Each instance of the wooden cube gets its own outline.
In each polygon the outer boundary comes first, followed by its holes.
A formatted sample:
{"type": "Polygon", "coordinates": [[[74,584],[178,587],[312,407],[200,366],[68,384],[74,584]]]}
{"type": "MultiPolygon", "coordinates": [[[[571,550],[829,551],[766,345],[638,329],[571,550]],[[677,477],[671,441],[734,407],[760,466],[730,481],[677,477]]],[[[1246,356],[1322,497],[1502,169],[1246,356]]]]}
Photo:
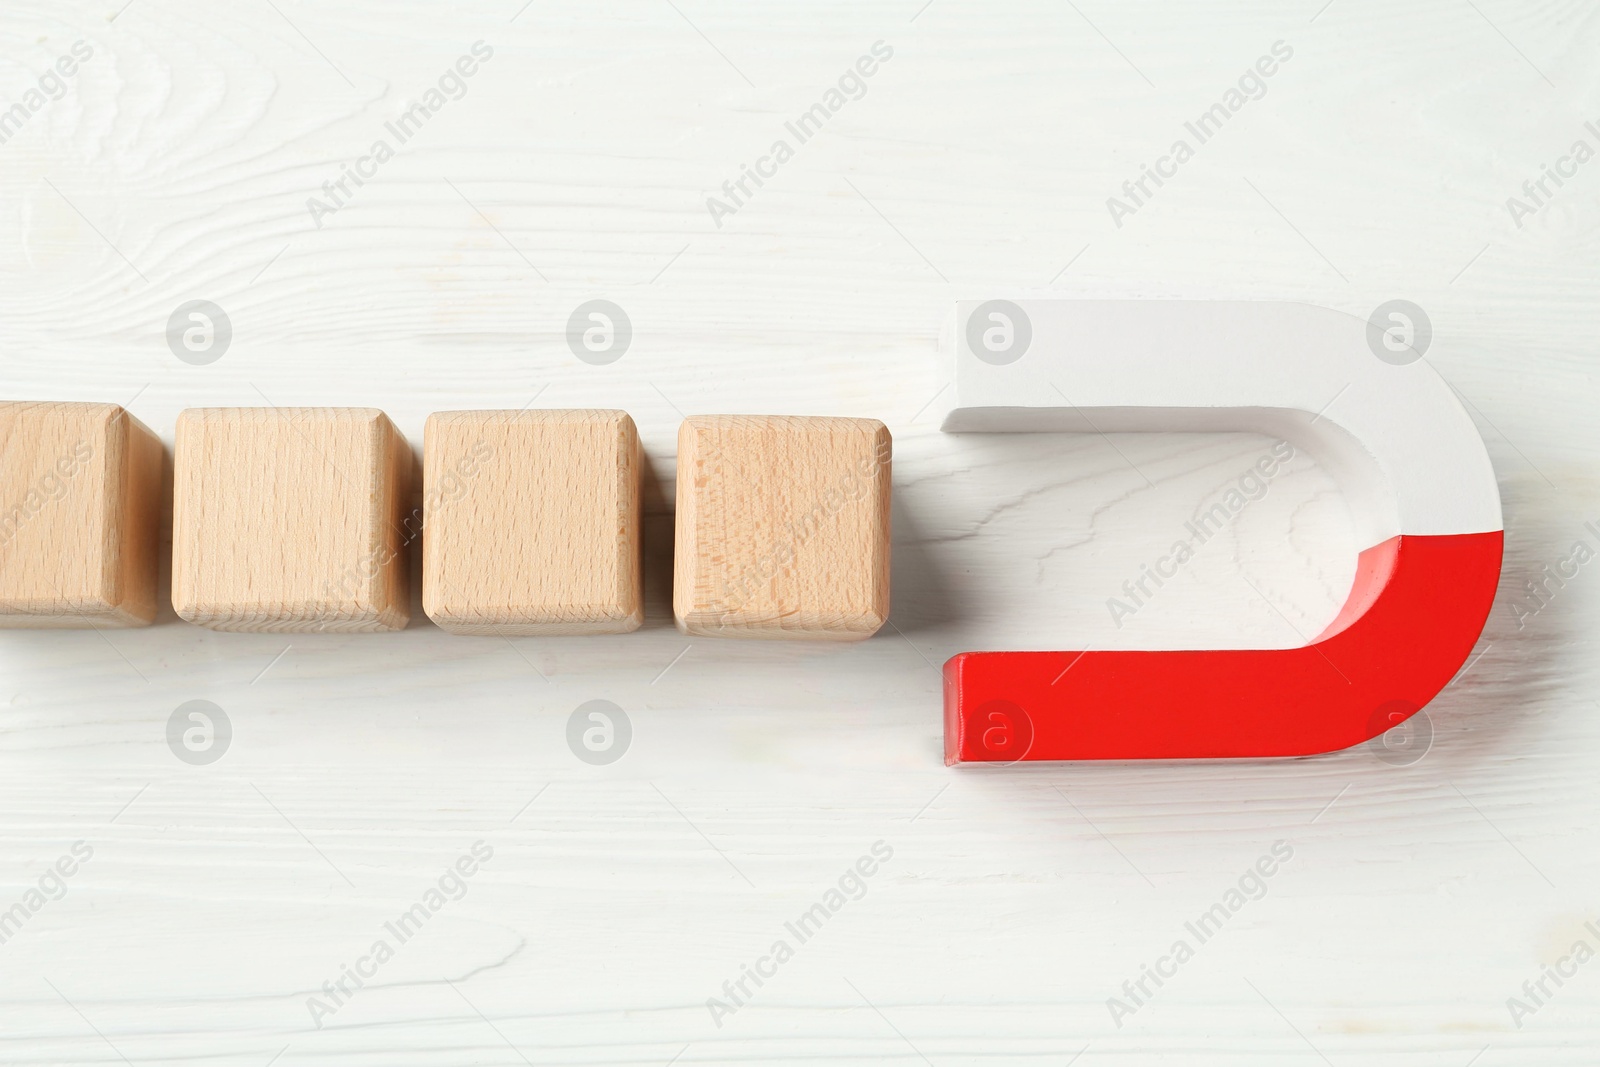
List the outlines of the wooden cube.
{"type": "Polygon", "coordinates": [[[640,484],[642,460],[636,427],[628,413],[612,410],[554,410],[546,411],[456,411],[431,414],[425,429],[423,602],[427,615],[444,630],[473,635],[549,635],[618,633],[636,630],[643,621],[640,545],[640,484]]]}
{"type": "Polygon", "coordinates": [[[118,405],[86,403],[0,402],[0,627],[126,627],[148,625],[155,615],[164,449],[158,437],[118,405]]]}
{"type": "Polygon", "coordinates": [[[216,408],[184,410],[176,428],[172,593],[177,614],[188,621],[219,630],[299,632],[365,632],[403,629],[410,617],[405,545],[416,536],[417,522],[406,522],[412,455],[409,445],[382,411],[364,408],[216,408]]]}
{"type": "Polygon", "coordinates": [[[674,611],[679,629],[691,634],[767,638],[861,639],[878,630],[889,616],[891,438],[885,424],[871,419],[721,415],[688,417],[680,428],[677,479],[674,611]]]}

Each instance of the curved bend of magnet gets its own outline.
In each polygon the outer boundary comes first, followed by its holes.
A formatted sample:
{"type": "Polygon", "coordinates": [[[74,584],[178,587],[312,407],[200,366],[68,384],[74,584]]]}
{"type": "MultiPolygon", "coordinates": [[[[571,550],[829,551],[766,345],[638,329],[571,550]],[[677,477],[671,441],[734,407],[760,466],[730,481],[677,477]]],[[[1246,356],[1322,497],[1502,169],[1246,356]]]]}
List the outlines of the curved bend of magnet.
{"type": "Polygon", "coordinates": [[[1497,483],[1481,437],[1453,391],[1425,360],[1396,364],[1374,355],[1365,321],[1330,309],[1292,303],[1026,300],[957,303],[955,401],[941,428],[947,432],[1258,431],[1277,436],[1315,456],[1344,490],[1362,546],[1352,590],[1334,622],[1305,646],[1287,649],[1140,651],[980,651],[957,654],[944,665],[946,763],[1060,760],[1279,757],[1330,752],[1372,739],[1421,709],[1457,674],[1484,628],[1502,567],[1503,525],[1497,483]],[[1012,354],[974,353],[992,338],[1012,354]]]}

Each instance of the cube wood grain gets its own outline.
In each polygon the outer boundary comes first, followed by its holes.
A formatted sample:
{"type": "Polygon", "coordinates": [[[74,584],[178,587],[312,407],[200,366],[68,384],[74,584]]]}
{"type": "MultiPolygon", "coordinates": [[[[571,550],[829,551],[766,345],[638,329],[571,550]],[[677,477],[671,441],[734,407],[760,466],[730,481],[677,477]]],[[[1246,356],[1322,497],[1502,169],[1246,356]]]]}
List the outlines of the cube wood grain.
{"type": "Polygon", "coordinates": [[[679,629],[689,634],[761,638],[861,639],[881,628],[889,612],[891,438],[883,423],[871,419],[780,416],[714,415],[687,418],[680,427],[677,481],[674,612],[679,629]]]}
{"type": "Polygon", "coordinates": [[[453,411],[430,415],[425,432],[423,601],[427,615],[444,630],[469,635],[551,635],[621,633],[637,629],[643,621],[640,545],[640,486],[642,459],[635,423],[625,412],[612,410],[553,410],[545,411],[453,411]]]}
{"type": "Polygon", "coordinates": [[[406,546],[417,524],[405,524],[413,453],[385,413],[370,408],[213,408],[185,410],[176,428],[172,589],[175,611],[185,620],[217,630],[296,632],[370,632],[402,629],[410,619],[406,546]]]}
{"type": "Polygon", "coordinates": [[[118,405],[85,403],[0,402],[0,627],[126,627],[148,625],[155,617],[164,448],[157,436],[118,405]]]}

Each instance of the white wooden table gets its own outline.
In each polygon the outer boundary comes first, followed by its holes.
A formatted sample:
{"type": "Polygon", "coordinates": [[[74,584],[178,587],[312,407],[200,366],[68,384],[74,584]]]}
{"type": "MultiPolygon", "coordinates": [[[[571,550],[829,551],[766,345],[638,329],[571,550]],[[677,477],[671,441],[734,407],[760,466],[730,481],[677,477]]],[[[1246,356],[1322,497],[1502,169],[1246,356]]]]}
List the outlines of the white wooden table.
{"type": "Polygon", "coordinates": [[[714,4],[696,0],[573,4],[139,0],[18,3],[0,21],[0,107],[17,106],[0,153],[0,396],[123,402],[164,437],[187,405],[348,404],[382,406],[417,445],[431,410],[524,405],[624,407],[637,419],[650,460],[646,629],[624,637],[502,641],[444,635],[420,615],[404,633],[355,637],[216,634],[175,620],[116,634],[9,631],[0,638],[0,913],[1,1063],[257,1064],[1055,1063],[1578,1065],[1600,1058],[1600,961],[1525,993],[1580,940],[1600,951],[1595,564],[1533,606],[1524,584],[1600,539],[1595,408],[1600,162],[1561,163],[1576,139],[1600,149],[1600,18],[1581,2],[1079,3],[714,4]],[[1084,295],[1305,300],[1362,315],[1395,297],[1427,309],[1440,371],[1467,397],[1499,471],[1508,524],[1507,572],[1477,660],[1431,707],[1432,750],[1404,767],[1362,750],[1287,762],[942,767],[939,663],[974,648],[1293,646],[1333,617],[1352,579],[1355,550],[1343,498],[1314,460],[1303,456],[1136,616],[1115,627],[1104,603],[1273,442],[1249,435],[944,437],[937,335],[954,297],[1024,290],[1084,295]],[[896,434],[893,628],[850,648],[687,639],[672,629],[668,604],[675,429],[682,414],[717,411],[880,416],[896,434]],[[570,311],[594,297],[622,305],[634,325],[629,350],[604,367],[574,359],[564,337],[570,311]],[[567,747],[568,717],[595,698],[625,710],[633,737],[622,759],[595,767],[567,747]],[[190,699],[221,707],[233,731],[222,759],[192,766],[168,749],[167,720],[190,699]],[[233,337],[214,363],[189,364],[168,349],[168,316],[197,298],[224,309],[233,337]],[[1278,842],[1293,856],[1203,945],[1187,930],[1278,842]],[[1293,54],[1202,144],[1186,130],[1281,40],[1293,54]],[[787,930],[877,844],[892,855],[804,942],[787,930]],[[1129,214],[1106,205],[1183,137],[1194,151],[1129,214]],[[876,44],[893,51],[827,109],[828,93],[876,44]],[[385,927],[420,902],[426,916],[403,942],[385,927]],[[459,882],[446,874],[475,845],[492,856],[459,882]],[[1533,202],[1544,163],[1571,173],[1533,202]],[[771,175],[728,201],[747,164],[771,175]],[[1146,964],[1172,974],[1133,1001],[1146,964]],[[823,102],[803,144],[786,126],[823,102]],[[71,78],[45,75],[82,40],[71,78]]]}

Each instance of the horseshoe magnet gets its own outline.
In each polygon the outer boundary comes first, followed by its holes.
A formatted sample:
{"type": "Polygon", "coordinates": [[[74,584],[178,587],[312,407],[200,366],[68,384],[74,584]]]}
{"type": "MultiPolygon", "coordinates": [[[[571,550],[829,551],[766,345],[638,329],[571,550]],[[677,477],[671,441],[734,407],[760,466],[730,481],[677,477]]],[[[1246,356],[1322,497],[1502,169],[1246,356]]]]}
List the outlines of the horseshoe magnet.
{"type": "Polygon", "coordinates": [[[943,667],[946,763],[1028,760],[1162,759],[1299,756],[1341,749],[1373,738],[1420,710],[1457,674],[1484,627],[1502,568],[1503,524],[1497,484],[1482,439],[1452,390],[1408,342],[1399,344],[1379,326],[1330,309],[1291,303],[1152,301],[989,300],[957,303],[955,328],[955,403],[941,427],[947,432],[1261,431],[1306,449],[1333,475],[1348,498],[1361,550],[1352,590],[1335,620],[1305,646],[1290,649],[1143,651],[974,651],[955,655],[943,667]]]}

